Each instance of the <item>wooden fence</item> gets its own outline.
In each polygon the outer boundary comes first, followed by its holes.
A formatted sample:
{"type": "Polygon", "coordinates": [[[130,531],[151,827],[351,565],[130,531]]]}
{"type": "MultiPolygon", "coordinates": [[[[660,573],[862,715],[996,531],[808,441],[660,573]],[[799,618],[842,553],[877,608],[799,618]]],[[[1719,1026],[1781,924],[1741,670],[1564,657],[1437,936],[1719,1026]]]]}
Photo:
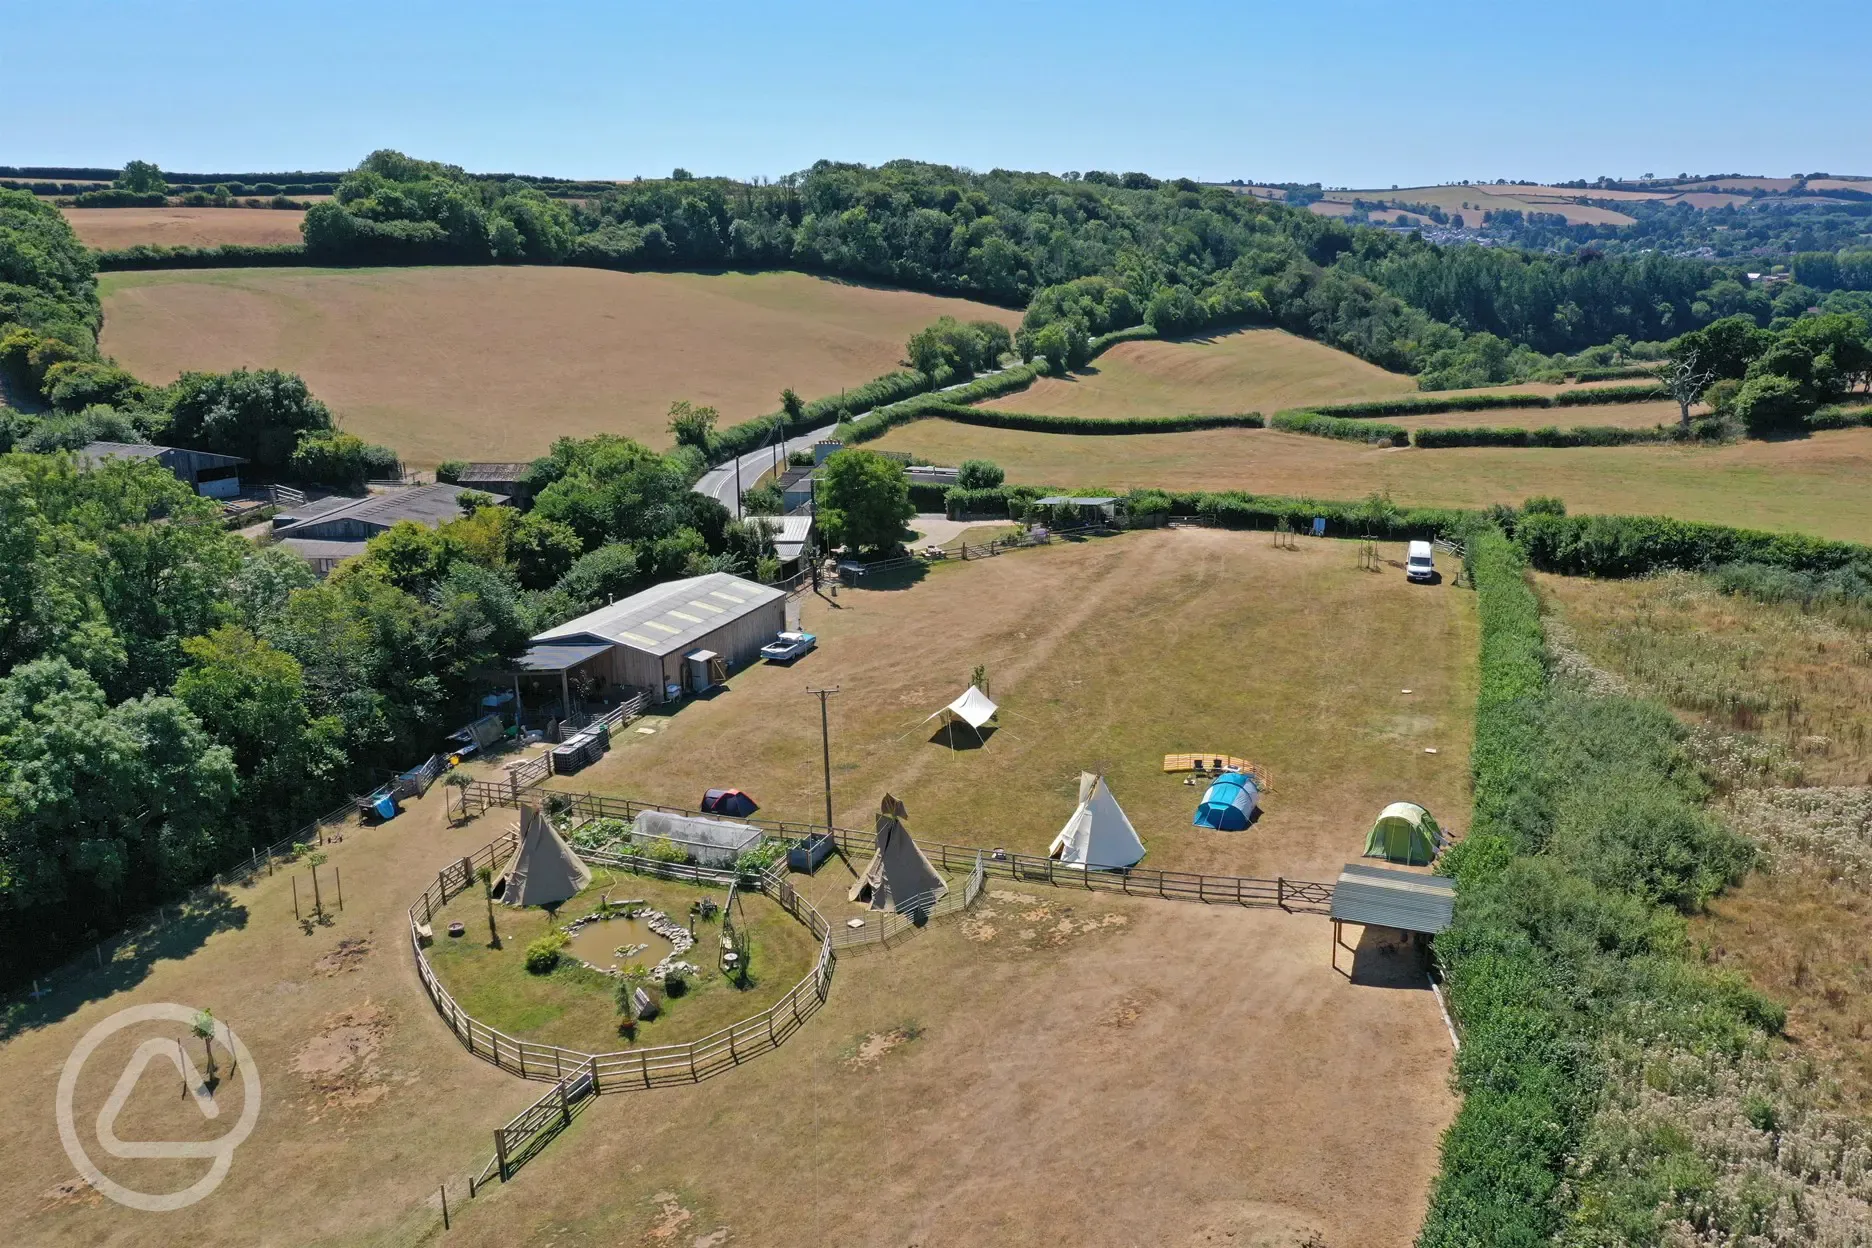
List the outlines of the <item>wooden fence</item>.
{"type": "Polygon", "coordinates": [[[1108,534],[1120,531],[1119,525],[1102,523],[1062,529],[1052,529],[1035,536],[1026,535],[1004,539],[992,539],[986,543],[971,545],[965,542],[955,551],[955,556],[962,560],[989,558],[1014,550],[1048,544],[1056,538],[1108,534]]]}
{"type": "Polygon", "coordinates": [[[985,884],[986,873],[982,858],[978,854],[972,870],[960,889],[950,889],[926,908],[917,906],[915,898],[901,905],[900,910],[886,911],[866,919],[861,927],[842,926],[833,929],[830,938],[835,951],[850,952],[890,947],[940,917],[969,910],[978,898],[985,884]]]}
{"type": "MultiPolygon", "coordinates": [[[[691,1042],[596,1054],[518,1039],[481,1023],[465,1011],[439,981],[425,953],[421,928],[431,927],[435,913],[474,882],[479,866],[493,868],[514,850],[517,834],[510,830],[477,851],[445,866],[409,910],[410,937],[419,977],[435,1008],[470,1053],[523,1078],[561,1083],[589,1070],[590,1094],[702,1081],[780,1045],[825,1002],[837,962],[828,922],[779,872],[770,868],[757,877],[759,889],[805,925],[821,943],[818,957],[811,971],[771,1008],[691,1042]]],[[[733,873],[624,855],[590,854],[588,861],[665,877],[719,883],[737,878],[733,873]]]]}
{"type": "MultiPolygon", "coordinates": [[[[1115,871],[1087,871],[1068,867],[1049,857],[932,842],[918,841],[924,852],[944,870],[965,871],[980,857],[986,876],[1071,888],[1219,904],[1278,907],[1287,910],[1317,911],[1330,905],[1333,884],[1283,878],[1265,879],[1155,870],[1136,867],[1115,871]]],[[[624,798],[587,794],[554,794],[555,799],[582,816],[633,820],[639,813],[653,810],[690,815],[697,812],[624,798]]],[[[464,813],[480,813],[489,807],[518,805],[507,786],[476,782],[461,791],[464,813]]],[[[799,840],[829,832],[823,825],[751,818],[742,821],[774,837],[799,840]]],[[[829,830],[842,852],[869,856],[876,842],[873,834],[835,828],[829,830]]]]}

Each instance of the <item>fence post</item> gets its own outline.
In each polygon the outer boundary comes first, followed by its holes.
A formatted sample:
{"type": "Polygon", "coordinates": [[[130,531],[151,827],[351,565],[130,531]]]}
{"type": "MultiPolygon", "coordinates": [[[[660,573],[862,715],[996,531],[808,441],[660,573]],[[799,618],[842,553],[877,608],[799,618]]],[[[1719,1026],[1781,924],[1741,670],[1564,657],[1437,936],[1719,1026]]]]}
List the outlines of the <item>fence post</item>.
{"type": "Polygon", "coordinates": [[[1285,894],[1286,896],[1286,889],[1284,877],[1277,877],[1277,907],[1284,910],[1286,907],[1285,894]]]}
{"type": "Polygon", "coordinates": [[[508,1169],[505,1134],[504,1130],[496,1129],[494,1133],[499,1174],[502,1182],[506,1182],[508,1178],[508,1169]]]}
{"type": "Polygon", "coordinates": [[[562,1114],[562,1125],[570,1126],[571,1119],[566,1084],[562,1081],[557,1084],[562,1114]]]}
{"type": "Polygon", "coordinates": [[[645,1087],[648,1088],[652,1086],[648,1071],[647,1060],[648,1052],[647,1049],[641,1055],[643,1079],[645,1087]]]}

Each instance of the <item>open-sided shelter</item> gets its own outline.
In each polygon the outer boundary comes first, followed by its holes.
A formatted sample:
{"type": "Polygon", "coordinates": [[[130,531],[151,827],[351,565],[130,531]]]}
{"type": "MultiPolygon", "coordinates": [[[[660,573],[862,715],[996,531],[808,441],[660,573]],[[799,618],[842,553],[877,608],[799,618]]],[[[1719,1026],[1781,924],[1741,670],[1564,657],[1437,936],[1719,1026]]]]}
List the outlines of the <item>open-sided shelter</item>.
{"type": "Polygon", "coordinates": [[[1229,771],[1222,774],[1209,786],[1195,812],[1192,825],[1219,830],[1234,831],[1247,829],[1253,819],[1259,796],[1259,787],[1254,777],[1239,771],[1229,771]]]}
{"type": "Polygon", "coordinates": [[[1146,848],[1100,775],[1082,772],[1078,806],[1052,843],[1049,853],[1065,866],[1090,870],[1112,870],[1128,868],[1142,859],[1146,848]]]}
{"type": "Polygon", "coordinates": [[[590,882],[590,870],[564,841],[538,807],[524,804],[521,811],[519,846],[494,884],[494,897],[509,906],[533,906],[558,904],[572,898],[590,882]]]}
{"type": "Polygon", "coordinates": [[[946,706],[926,718],[925,723],[940,718],[953,732],[953,725],[959,721],[969,727],[981,741],[981,728],[997,715],[998,707],[978,686],[970,685],[965,692],[946,706]]]}
{"type": "Polygon", "coordinates": [[[1368,835],[1363,855],[1411,865],[1426,865],[1432,863],[1445,844],[1445,838],[1433,816],[1424,808],[1413,803],[1397,802],[1389,805],[1382,811],[1368,835]]]}
{"type": "Polygon", "coordinates": [[[1357,863],[1347,863],[1335,883],[1331,904],[1333,963],[1336,969],[1343,923],[1386,928],[1420,936],[1432,936],[1447,930],[1453,921],[1455,882],[1449,878],[1357,863]]]}
{"type": "Polygon", "coordinates": [[[908,814],[902,802],[886,793],[876,819],[876,847],[874,856],[848,894],[848,899],[878,911],[891,910],[904,914],[926,913],[947,890],[946,882],[916,845],[902,821],[908,814]]]}

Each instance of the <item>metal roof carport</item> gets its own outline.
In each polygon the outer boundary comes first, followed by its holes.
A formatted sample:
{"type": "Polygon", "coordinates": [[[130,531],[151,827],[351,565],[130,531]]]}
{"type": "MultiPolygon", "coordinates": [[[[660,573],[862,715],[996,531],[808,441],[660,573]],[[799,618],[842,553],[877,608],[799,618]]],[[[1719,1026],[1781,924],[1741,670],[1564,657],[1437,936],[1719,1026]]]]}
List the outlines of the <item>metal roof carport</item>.
{"type": "Polygon", "coordinates": [[[563,710],[566,715],[571,715],[568,672],[583,663],[607,653],[613,646],[610,642],[585,639],[574,639],[560,642],[532,642],[504,674],[513,676],[516,707],[520,705],[520,677],[557,674],[560,678],[563,710]]]}
{"type": "Polygon", "coordinates": [[[1389,928],[1417,934],[1436,935],[1450,928],[1455,898],[1455,881],[1445,877],[1354,863],[1345,864],[1335,884],[1331,907],[1334,970],[1343,923],[1389,928]]]}

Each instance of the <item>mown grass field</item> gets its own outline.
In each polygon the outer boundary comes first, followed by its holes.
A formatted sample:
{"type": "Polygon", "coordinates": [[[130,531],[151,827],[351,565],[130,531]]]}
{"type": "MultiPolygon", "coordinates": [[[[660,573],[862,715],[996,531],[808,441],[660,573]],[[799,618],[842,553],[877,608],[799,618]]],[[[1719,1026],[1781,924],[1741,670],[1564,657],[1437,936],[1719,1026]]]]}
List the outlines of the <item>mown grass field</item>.
{"type": "MultiPolygon", "coordinates": [[[[103,277],[104,350],[140,376],[164,382],[186,369],[277,367],[299,372],[352,433],[396,448],[413,466],[428,467],[445,459],[522,460],[543,454],[555,437],[611,432],[667,447],[666,410],[678,398],[716,406],[724,425],[776,410],[782,387],[811,399],[865,382],[898,366],[907,336],[943,314],[1018,323],[1019,313],[967,301],[863,286],[797,274],[628,274],[574,267],[440,267],[380,269],[257,269],[115,273],[103,277]]],[[[288,214],[232,209],[255,218],[288,214]]]]}
{"type": "Polygon", "coordinates": [[[84,244],[104,251],[141,245],[198,247],[225,244],[268,245],[300,243],[304,210],[197,207],[166,207],[158,208],[65,208],[61,210],[84,244]]]}
{"type": "Polygon", "coordinates": [[[1193,339],[1125,342],[1112,347],[1080,372],[1064,378],[1042,378],[1027,390],[985,403],[985,407],[1096,418],[1217,412],[1272,411],[1292,407],[1417,394],[1413,378],[1392,373],[1323,344],[1276,329],[1250,329],[1193,339]]]}
{"type": "MultiPolygon", "coordinates": [[[[917,454],[942,465],[982,456],[1003,465],[1010,481],[1074,489],[1150,486],[1211,490],[1233,489],[1344,500],[1387,490],[1398,503],[1477,507],[1557,494],[1576,512],[1647,514],[1872,542],[1872,428],[1834,431],[1786,442],[1747,442],[1711,447],[1673,445],[1558,449],[1523,448],[1383,449],[1269,430],[1225,430],[1121,436],[1069,435],[1004,431],[929,420],[895,428],[872,446],[917,454]]],[[[1546,409],[1560,424],[1600,424],[1604,408],[1546,409]]]]}
{"type": "Polygon", "coordinates": [[[1296,551],[1273,550],[1265,534],[1166,529],[940,565],[913,587],[841,591],[836,603],[808,597],[802,625],[820,637],[819,649],[791,667],[756,667],[737,674],[725,692],[657,720],[654,736],[624,731],[603,763],[553,785],[693,807],[707,787],[744,787],[777,819],[823,820],[818,704],[804,687],[832,683],[831,732],[835,815],[845,827],[867,827],[884,791],[907,802],[913,834],[953,843],[1042,853],[1075,806],[1079,772],[1100,769],[1147,844],[1150,868],[1323,879],[1360,850],[1372,817],[1390,800],[1415,799],[1458,827],[1464,822],[1471,699],[1472,599],[1446,585],[1410,586],[1401,571],[1359,572],[1354,544],[1309,541],[1296,551]],[[1234,754],[1270,768],[1276,785],[1252,834],[1216,834],[1189,824],[1201,791],[1160,770],[1164,753],[1208,750],[1234,754]],[[1005,713],[983,747],[948,748],[923,719],[960,693],[979,663],[1005,713]],[[736,727],[751,721],[765,726],[752,737],[736,727]]]}
{"type": "MultiPolygon", "coordinates": [[[[246,1039],[263,1082],[264,1111],[219,1190],[185,1215],[191,1245],[252,1245],[255,1226],[290,1227],[277,1241],[326,1247],[420,1243],[445,1180],[455,1221],[446,1242],[468,1245],[1047,1243],[1230,1243],[1402,1248],[1413,1241],[1454,1101],[1446,1080],[1451,1044],[1416,963],[1370,933],[1331,970],[1325,917],[993,883],[976,908],[891,948],[841,956],[828,1004],[780,1049],[701,1085],[602,1096],[514,1180],[467,1201],[464,1180],[491,1155],[490,1130],[543,1092],[468,1055],[423,997],[410,967],[405,909],[437,870],[513,823],[510,810],[452,827],[441,785],[383,829],[350,830],[324,869],[343,871],[345,911],[307,936],[295,923],[287,873],[234,893],[239,919],[120,960],[14,1015],[0,1054],[0,1235],[49,1248],[150,1243],[153,1222],[75,1186],[48,1107],[58,1068],[83,1032],[124,1005],[159,1000],[211,1006],[246,1039]],[[1125,1173],[1123,1198],[1088,1199],[1086,1173],[1125,1173]]],[[[822,647],[796,667],[745,670],[720,695],[654,721],[656,736],[623,733],[606,763],[574,779],[688,803],[703,780],[746,782],[771,813],[807,816],[818,806],[818,721],[806,684],[834,683],[832,739],[840,819],[859,819],[887,786],[907,798],[916,832],[1041,848],[1066,815],[1078,768],[1101,765],[1152,850],[1145,864],[1323,877],[1354,855],[1379,804],[1408,794],[1462,825],[1476,633],[1470,592],[1357,571],[1353,546],[1327,542],[1277,552],[1254,534],[1147,532],[948,566],[907,588],[852,591],[806,608],[822,647]],[[1274,768],[1267,816],[1249,833],[1203,833],[1187,825],[1198,792],[1159,771],[1162,752],[1223,747],[1274,768]],[[959,690],[974,662],[986,662],[1008,716],[983,749],[953,753],[910,726],[959,690]]],[[[156,1062],[119,1125],[127,1139],[212,1134],[156,1062]]],[[[87,1064],[76,1105],[90,1122],[137,1037],[125,1034],[87,1064]]],[[[197,1177],[202,1164],[111,1159],[114,1177],[169,1191],[197,1177]]],[[[834,859],[806,887],[829,906],[851,878],[834,859]]]]}

